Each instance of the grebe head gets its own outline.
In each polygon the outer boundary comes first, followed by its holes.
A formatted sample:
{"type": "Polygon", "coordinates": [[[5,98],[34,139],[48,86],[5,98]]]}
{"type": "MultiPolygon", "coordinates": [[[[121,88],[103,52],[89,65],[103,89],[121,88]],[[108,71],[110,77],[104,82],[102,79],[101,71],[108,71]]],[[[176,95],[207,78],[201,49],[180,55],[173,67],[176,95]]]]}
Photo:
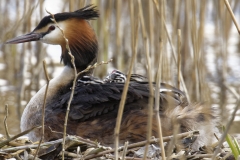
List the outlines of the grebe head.
{"type": "Polygon", "coordinates": [[[68,51],[66,47],[66,43],[62,33],[58,26],[62,29],[65,36],[68,40],[71,53],[72,53],[75,58],[75,62],[76,68],[80,71],[86,68],[90,64],[95,63],[97,59],[98,45],[97,39],[94,31],[90,25],[87,20],[95,19],[100,15],[93,5],[89,5],[74,12],[67,12],[54,14],[54,19],[56,20],[57,24],[53,22],[51,15],[44,17],[33,31],[29,33],[12,39],[7,41],[6,44],[14,44],[27,42],[34,41],[39,41],[44,43],[56,45],[60,45],[62,49],[61,59],[64,63],[64,65],[72,66],[71,58],[68,53],[68,51]]]}

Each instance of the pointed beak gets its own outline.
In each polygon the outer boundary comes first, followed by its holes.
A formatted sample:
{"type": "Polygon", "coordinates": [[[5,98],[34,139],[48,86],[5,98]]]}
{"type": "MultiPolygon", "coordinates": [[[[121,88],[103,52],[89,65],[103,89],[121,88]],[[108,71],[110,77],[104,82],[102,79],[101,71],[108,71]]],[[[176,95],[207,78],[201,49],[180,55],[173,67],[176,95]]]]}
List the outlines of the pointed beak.
{"type": "Polygon", "coordinates": [[[29,33],[25,35],[19,36],[9,40],[6,42],[4,43],[7,44],[14,44],[28,42],[32,41],[36,41],[40,40],[41,37],[42,39],[42,34],[40,33],[36,33],[33,32],[29,33]]]}

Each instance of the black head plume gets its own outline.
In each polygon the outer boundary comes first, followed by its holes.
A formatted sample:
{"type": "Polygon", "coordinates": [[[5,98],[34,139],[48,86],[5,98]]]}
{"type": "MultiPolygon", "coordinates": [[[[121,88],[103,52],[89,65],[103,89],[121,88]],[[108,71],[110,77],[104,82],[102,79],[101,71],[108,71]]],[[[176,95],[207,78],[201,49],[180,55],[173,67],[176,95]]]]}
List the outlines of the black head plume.
{"type": "MultiPolygon", "coordinates": [[[[57,22],[58,22],[73,18],[89,20],[94,19],[99,17],[99,13],[95,6],[91,5],[88,5],[83,8],[80,9],[73,12],[66,12],[54,14],[54,17],[57,22]]],[[[34,30],[37,30],[42,28],[50,23],[53,23],[51,19],[52,19],[52,16],[50,14],[49,16],[45,16],[34,30]]]]}

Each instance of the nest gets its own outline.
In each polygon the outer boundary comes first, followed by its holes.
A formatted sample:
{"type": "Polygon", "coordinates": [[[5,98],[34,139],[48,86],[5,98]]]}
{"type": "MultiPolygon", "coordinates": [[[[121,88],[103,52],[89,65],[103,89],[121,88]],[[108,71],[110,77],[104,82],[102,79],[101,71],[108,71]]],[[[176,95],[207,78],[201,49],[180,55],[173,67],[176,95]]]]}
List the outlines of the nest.
{"type": "MultiPolygon", "coordinates": [[[[132,159],[137,160],[143,159],[144,156],[147,159],[162,159],[161,154],[161,149],[158,144],[159,144],[159,138],[152,138],[151,142],[143,141],[136,143],[130,144],[129,145],[127,141],[124,146],[121,146],[116,150],[110,147],[106,147],[95,141],[93,141],[76,136],[69,135],[65,137],[65,141],[64,150],[62,149],[63,139],[58,139],[58,140],[40,143],[32,143],[26,136],[22,136],[31,130],[28,130],[17,135],[11,138],[7,138],[3,136],[0,139],[0,159],[8,159],[13,158],[21,160],[22,159],[63,159],[73,159],[78,160],[85,159],[83,160],[92,159],[115,159],[116,157],[115,151],[118,151],[118,159],[132,159]]],[[[193,151],[191,148],[191,144],[187,146],[180,143],[188,139],[195,140],[199,134],[197,130],[184,133],[178,134],[174,136],[163,137],[163,140],[165,147],[166,156],[170,159],[210,159],[214,156],[214,152],[219,144],[217,143],[211,145],[213,146],[205,146],[201,147],[198,151],[193,151]]],[[[231,152],[230,148],[226,147],[221,147],[220,152],[216,156],[217,159],[235,159],[231,152]]]]}

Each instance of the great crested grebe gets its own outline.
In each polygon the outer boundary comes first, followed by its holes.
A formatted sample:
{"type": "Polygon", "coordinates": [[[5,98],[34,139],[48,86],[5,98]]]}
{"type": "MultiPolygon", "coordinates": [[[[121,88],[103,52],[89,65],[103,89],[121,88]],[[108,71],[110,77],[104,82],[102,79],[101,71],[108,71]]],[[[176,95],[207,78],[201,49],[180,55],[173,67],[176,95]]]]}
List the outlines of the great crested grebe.
{"type": "MultiPolygon", "coordinates": [[[[71,104],[67,128],[67,134],[76,135],[93,140],[96,140],[102,144],[112,146],[114,142],[114,130],[118,108],[122,93],[125,79],[125,75],[118,71],[113,71],[104,81],[96,80],[91,76],[92,70],[78,78],[78,81],[71,104]]],[[[69,99],[74,75],[74,71],[70,57],[67,52],[65,41],[60,30],[57,27],[55,23],[51,20],[52,16],[46,16],[40,22],[36,28],[31,32],[25,35],[17,37],[6,42],[10,44],[22,43],[32,41],[38,41],[49,44],[60,45],[62,49],[61,59],[65,66],[61,74],[50,81],[48,92],[45,115],[45,131],[44,140],[47,141],[54,139],[61,138],[64,124],[64,119],[66,112],[67,103],[69,99]]],[[[181,133],[191,130],[200,130],[200,135],[193,144],[193,148],[197,148],[202,145],[210,143],[213,136],[215,122],[215,118],[212,109],[199,103],[193,104],[189,104],[183,92],[169,85],[162,83],[160,91],[160,116],[162,123],[163,136],[167,136],[173,134],[173,123],[179,124],[181,133]]],[[[87,20],[97,18],[99,14],[95,7],[90,5],[73,12],[67,12],[55,14],[54,16],[59,25],[63,30],[66,37],[69,41],[69,45],[72,53],[75,58],[75,64],[78,72],[84,70],[88,65],[93,64],[97,61],[98,48],[98,44],[95,33],[87,20]]],[[[125,141],[134,142],[145,140],[147,131],[147,111],[149,92],[149,86],[146,79],[138,75],[132,75],[126,100],[119,138],[122,145],[125,141]]],[[[21,120],[21,130],[23,131],[35,126],[41,125],[42,109],[44,97],[44,93],[46,86],[43,86],[32,98],[24,110],[21,120]]],[[[36,129],[28,134],[29,138],[33,141],[39,140],[41,136],[41,129],[36,129]]],[[[157,137],[157,127],[156,120],[153,118],[152,131],[152,135],[157,137]]]]}

